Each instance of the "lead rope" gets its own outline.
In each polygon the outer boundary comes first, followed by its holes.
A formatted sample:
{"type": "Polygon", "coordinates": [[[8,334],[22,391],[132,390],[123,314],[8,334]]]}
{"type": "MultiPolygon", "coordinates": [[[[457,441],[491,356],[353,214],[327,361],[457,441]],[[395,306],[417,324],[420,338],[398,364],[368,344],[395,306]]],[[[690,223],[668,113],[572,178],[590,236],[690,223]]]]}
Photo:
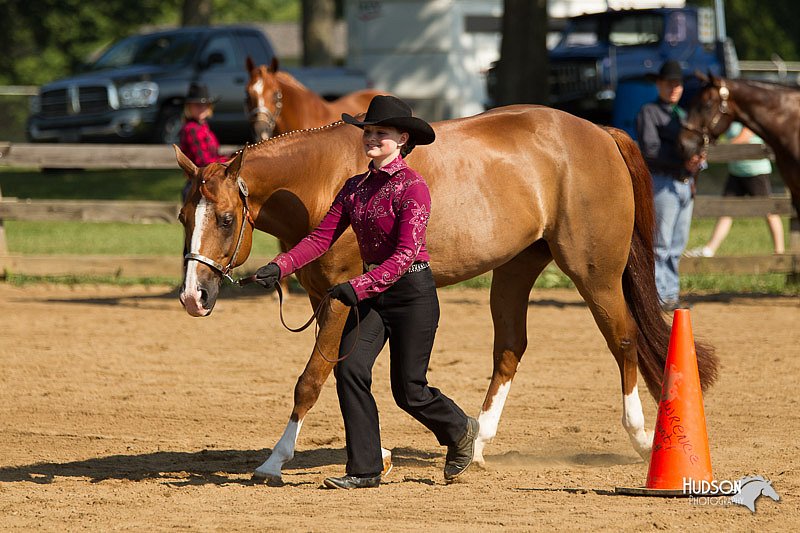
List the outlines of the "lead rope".
{"type": "MultiPolygon", "coordinates": [[[[288,331],[296,333],[302,332],[306,329],[317,319],[323,308],[331,299],[329,292],[324,296],[310,318],[301,327],[293,328],[288,326],[284,319],[283,312],[283,294],[280,283],[276,283],[275,288],[277,292],[279,301],[279,316],[281,323],[288,331]]],[[[360,318],[359,311],[357,306],[353,306],[356,318],[356,341],[346,354],[338,358],[330,358],[325,355],[319,347],[319,328],[318,319],[315,325],[315,339],[314,350],[327,362],[334,364],[344,360],[353,353],[357,344],[357,340],[360,336],[360,318]]],[[[256,281],[255,274],[246,278],[243,278],[238,281],[239,286],[243,286],[256,281]]]]}

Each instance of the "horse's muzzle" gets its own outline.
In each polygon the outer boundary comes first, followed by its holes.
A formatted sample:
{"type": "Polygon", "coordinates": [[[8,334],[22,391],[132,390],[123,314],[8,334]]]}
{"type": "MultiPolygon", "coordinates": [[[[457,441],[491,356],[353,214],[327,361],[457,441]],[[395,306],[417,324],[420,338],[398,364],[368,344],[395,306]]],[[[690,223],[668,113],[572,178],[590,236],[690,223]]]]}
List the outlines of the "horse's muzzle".
{"type": "Polygon", "coordinates": [[[212,311],[216,302],[218,291],[218,287],[199,286],[189,289],[183,286],[179,298],[182,304],[189,315],[196,317],[204,317],[209,315],[212,311]]]}

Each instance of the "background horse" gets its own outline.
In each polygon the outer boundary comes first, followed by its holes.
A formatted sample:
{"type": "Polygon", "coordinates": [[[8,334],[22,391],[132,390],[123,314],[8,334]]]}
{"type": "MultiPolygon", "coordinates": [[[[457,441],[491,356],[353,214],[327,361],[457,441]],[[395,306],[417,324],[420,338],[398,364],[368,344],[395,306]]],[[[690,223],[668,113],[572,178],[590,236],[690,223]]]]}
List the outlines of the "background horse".
{"type": "MultiPolygon", "coordinates": [[[[537,106],[509,106],[469,118],[433,123],[437,139],[431,146],[417,147],[407,161],[427,179],[433,199],[427,242],[437,286],[450,285],[493,270],[490,304],[494,327],[493,372],[479,416],[480,428],[474,459],[482,465],[484,445],[494,437],[510,386],[527,345],[527,316],[530,292],[537,277],[552,260],[571,278],[587,304],[618,365],[623,396],[621,420],[637,452],[647,460],[652,446],[652,433],[646,431],[637,383],[637,362],[651,395],[659,397],[670,330],[660,309],[655,287],[652,238],[654,225],[650,177],[638,148],[623,131],[601,127],[560,111],[537,106]]],[[[193,184],[180,214],[189,255],[180,299],[191,316],[207,316],[214,307],[224,266],[241,264],[249,252],[253,227],[276,236],[286,247],[294,245],[318,225],[345,179],[368,168],[359,129],[340,123],[310,131],[295,132],[254,145],[239,153],[228,165],[216,164],[198,169],[176,148],[178,162],[193,184]]],[[[288,425],[266,462],[257,468],[254,477],[280,482],[282,465],[293,457],[295,442],[306,413],[316,401],[333,366],[314,350],[295,387],[294,406],[288,425]]],[[[296,273],[315,308],[331,285],[362,274],[362,264],[354,235],[348,229],[327,254],[296,273]]],[[[336,354],[348,308],[334,300],[319,316],[319,348],[325,354],[336,354]]],[[[702,385],[706,386],[715,380],[718,362],[710,347],[696,344],[702,385]]]]}
{"type": "Polygon", "coordinates": [[[790,192],[796,212],[800,214],[800,91],[783,86],[753,81],[734,80],[698,74],[704,85],[692,101],[684,127],[679,138],[680,145],[686,155],[698,154],[708,142],[712,142],[725,132],[734,120],[742,123],[763,139],[773,151],[778,169],[790,192]]]}
{"type": "Polygon", "coordinates": [[[256,66],[248,55],[246,66],[250,79],[246,88],[246,108],[253,130],[255,141],[266,140],[274,135],[296,130],[313,128],[326,125],[340,120],[342,112],[354,115],[366,112],[370,101],[376,95],[385,93],[373,90],[362,90],[345,95],[332,102],[327,101],[306,87],[291,75],[283,71],[278,71],[278,61],[274,58],[269,66],[262,65],[256,66]]]}

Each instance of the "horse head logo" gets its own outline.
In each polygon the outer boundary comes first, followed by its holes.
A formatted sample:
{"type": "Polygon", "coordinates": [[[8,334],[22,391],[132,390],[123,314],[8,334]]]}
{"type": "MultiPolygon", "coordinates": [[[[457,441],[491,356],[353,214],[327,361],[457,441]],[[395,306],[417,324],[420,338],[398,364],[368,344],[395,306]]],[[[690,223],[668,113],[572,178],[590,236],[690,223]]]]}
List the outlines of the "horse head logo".
{"type": "Polygon", "coordinates": [[[730,502],[747,507],[751,512],[755,513],[755,501],[762,495],[766,496],[775,501],[779,501],[780,497],[772,486],[770,481],[765,479],[761,476],[749,476],[741,479],[737,482],[741,488],[737,494],[731,497],[730,502]]]}

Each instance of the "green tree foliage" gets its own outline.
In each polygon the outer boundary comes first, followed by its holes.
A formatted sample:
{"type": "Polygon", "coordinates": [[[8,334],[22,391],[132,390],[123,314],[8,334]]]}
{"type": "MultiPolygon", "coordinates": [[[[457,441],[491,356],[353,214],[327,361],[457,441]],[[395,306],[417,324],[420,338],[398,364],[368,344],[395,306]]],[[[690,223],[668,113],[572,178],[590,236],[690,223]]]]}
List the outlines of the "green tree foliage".
{"type": "Polygon", "coordinates": [[[258,0],[254,1],[228,0],[214,0],[214,8],[213,17],[216,23],[257,22],[299,22],[301,18],[301,0],[258,0]]]}
{"type": "Polygon", "coordinates": [[[0,0],[0,10],[4,15],[0,20],[0,48],[5,51],[0,58],[0,84],[39,84],[73,71],[94,51],[104,44],[126,35],[143,24],[158,21],[165,11],[165,3],[159,0],[139,0],[135,8],[128,2],[117,1],[87,2],[80,0],[0,0]]]}
{"type": "MultiPolygon", "coordinates": [[[[733,39],[740,59],[751,60],[768,60],[775,54],[787,61],[800,61],[800,11],[796,0],[771,0],[767,2],[760,0],[725,0],[726,24],[728,35],[733,39]]],[[[690,4],[714,7],[714,0],[697,0],[690,4]]]]}
{"type": "MultiPolygon", "coordinates": [[[[74,73],[80,65],[108,44],[147,27],[156,25],[175,26],[180,25],[181,1],[166,2],[162,0],[104,0],[100,1],[70,0],[0,0],[0,50],[0,85],[38,85],[74,73]]],[[[214,0],[212,19],[214,23],[225,23],[300,20],[300,0],[258,0],[251,2],[236,0],[214,0]]]]}

